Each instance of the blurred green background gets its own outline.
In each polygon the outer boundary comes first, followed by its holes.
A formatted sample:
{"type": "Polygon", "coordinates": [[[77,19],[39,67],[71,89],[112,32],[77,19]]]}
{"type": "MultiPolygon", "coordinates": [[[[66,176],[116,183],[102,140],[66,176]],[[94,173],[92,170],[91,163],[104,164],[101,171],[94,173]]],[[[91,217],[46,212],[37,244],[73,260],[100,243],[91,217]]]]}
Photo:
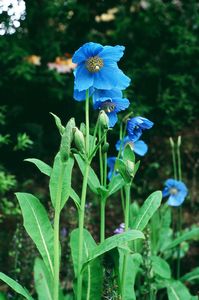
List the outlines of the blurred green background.
{"type": "MultiPolygon", "coordinates": [[[[47,206],[48,192],[47,181],[35,171],[34,167],[22,161],[28,157],[35,157],[51,163],[59,144],[59,135],[49,112],[56,113],[66,123],[69,117],[74,116],[78,125],[84,118],[84,105],[73,100],[73,74],[70,70],[66,73],[60,73],[60,65],[66,65],[75,50],[88,41],[98,42],[104,45],[124,45],[126,49],[125,54],[120,63],[120,68],[132,79],[132,83],[125,93],[131,103],[129,111],[133,110],[134,114],[147,117],[155,123],[152,130],[143,136],[149,147],[148,154],[143,158],[140,170],[135,182],[135,198],[140,199],[154,189],[161,189],[165,180],[172,175],[171,155],[168,138],[172,136],[175,140],[178,135],[182,136],[183,177],[189,188],[189,197],[185,204],[184,225],[192,223],[197,219],[196,210],[198,205],[197,184],[199,162],[197,145],[199,136],[198,122],[199,104],[199,4],[197,0],[164,0],[137,0],[131,1],[123,0],[85,1],[65,0],[4,1],[0,0],[0,164],[0,218],[1,240],[5,238],[5,227],[10,233],[10,240],[0,247],[2,251],[0,262],[2,272],[9,267],[11,273],[24,275],[27,270],[20,271],[17,252],[8,249],[18,249],[23,257],[23,243],[30,246],[21,232],[21,216],[13,193],[18,190],[37,193],[47,206]],[[49,63],[54,63],[54,69],[50,69],[49,63]]],[[[114,199],[109,205],[107,222],[111,232],[118,223],[117,218],[121,218],[120,208],[116,211],[115,224],[113,216],[114,199]]],[[[116,125],[110,136],[111,145],[109,155],[115,152],[114,144],[117,140],[119,125],[116,125]]],[[[95,124],[97,112],[91,114],[92,123],[95,124]]],[[[65,214],[73,215],[73,209],[65,214]]],[[[64,226],[71,226],[67,222],[63,222],[64,226]]],[[[34,256],[33,248],[29,253],[34,256]]],[[[74,175],[74,184],[78,181],[74,175]]],[[[97,214],[94,208],[92,214],[97,214]]],[[[29,281],[29,276],[23,276],[29,281]]],[[[31,256],[26,259],[31,261],[31,256]]]]}

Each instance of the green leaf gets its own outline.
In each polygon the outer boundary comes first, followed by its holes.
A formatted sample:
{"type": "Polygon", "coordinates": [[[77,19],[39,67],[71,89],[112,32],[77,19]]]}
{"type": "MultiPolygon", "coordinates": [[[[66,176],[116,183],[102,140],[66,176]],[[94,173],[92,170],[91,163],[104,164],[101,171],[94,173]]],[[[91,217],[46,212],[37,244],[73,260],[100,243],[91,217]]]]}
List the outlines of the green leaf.
{"type": "Polygon", "coordinates": [[[60,210],[63,208],[70,195],[71,189],[71,183],[72,171],[74,163],[74,159],[70,157],[66,162],[62,162],[61,157],[59,151],[55,158],[53,168],[50,179],[50,186],[49,184],[51,199],[53,206],[54,207],[60,192],[61,190],[61,201],[60,210]]]}
{"type": "MultiPolygon", "coordinates": [[[[92,192],[98,195],[98,188],[100,188],[100,183],[98,178],[94,171],[90,166],[89,168],[88,185],[92,192]]],[[[74,155],[80,169],[83,176],[84,176],[85,172],[86,163],[85,162],[81,157],[80,155],[76,154],[74,155]]]]}
{"type": "Polygon", "coordinates": [[[51,277],[44,263],[40,258],[36,258],[35,260],[34,269],[34,281],[36,290],[38,295],[38,299],[41,300],[53,300],[53,294],[52,275],[51,277]]]}
{"type": "Polygon", "coordinates": [[[4,293],[0,292],[0,300],[7,300],[7,298],[4,293]]]}
{"type": "Polygon", "coordinates": [[[120,159],[116,159],[115,167],[118,172],[120,173],[123,178],[125,182],[126,183],[130,183],[131,181],[131,177],[128,171],[127,172],[127,167],[123,160],[120,159]]]}
{"type": "Polygon", "coordinates": [[[191,300],[192,296],[189,292],[185,285],[184,285],[179,281],[170,281],[167,287],[167,292],[169,300],[191,300]]]}
{"type": "Polygon", "coordinates": [[[60,118],[54,114],[50,112],[50,114],[54,117],[56,125],[60,133],[61,136],[63,134],[65,129],[61,122],[60,118]]]}
{"type": "Polygon", "coordinates": [[[64,130],[61,141],[60,150],[60,157],[62,162],[66,162],[69,159],[70,155],[71,145],[73,138],[73,129],[75,126],[75,119],[73,118],[71,118],[68,122],[64,130]]]}
{"type": "Polygon", "coordinates": [[[170,208],[166,202],[165,204],[161,206],[160,213],[161,217],[160,218],[160,223],[159,232],[157,249],[160,251],[170,243],[171,243],[172,239],[172,230],[170,226],[171,226],[171,206],[170,208]]]}
{"type": "Polygon", "coordinates": [[[134,163],[135,163],[135,155],[130,145],[128,144],[127,144],[124,149],[123,154],[123,160],[126,162],[128,160],[134,163]]]}
{"type": "Polygon", "coordinates": [[[49,219],[45,209],[38,199],[32,195],[27,193],[16,193],[22,212],[24,222],[24,226],[27,232],[36,245],[50,273],[52,274],[54,273],[53,266],[53,257],[54,253],[53,242],[54,239],[53,234],[53,230],[49,219]]]}
{"type": "MultiPolygon", "coordinates": [[[[93,299],[97,300],[101,300],[102,284],[103,272],[101,262],[99,258],[86,265],[88,266],[84,269],[83,276],[83,291],[82,300],[93,299]]],[[[72,256],[75,275],[77,276],[78,260],[78,253],[79,233],[79,229],[76,229],[72,231],[70,239],[70,243],[72,256]]],[[[96,244],[90,233],[85,229],[84,228],[83,235],[83,260],[87,260],[90,254],[91,250],[95,248],[96,244]]]]}
{"type": "Polygon", "coordinates": [[[188,232],[183,233],[182,235],[174,240],[163,248],[162,251],[170,249],[177,246],[179,244],[183,242],[184,241],[191,239],[199,238],[199,228],[194,228],[192,229],[188,232]]]}
{"type": "Polygon", "coordinates": [[[163,259],[161,257],[157,256],[151,256],[152,266],[153,272],[161,277],[166,279],[170,279],[171,277],[171,272],[169,264],[163,259]]]}
{"type": "Polygon", "coordinates": [[[108,196],[110,196],[122,188],[124,185],[125,184],[123,179],[121,175],[119,174],[115,176],[112,176],[111,180],[108,186],[108,196]]]}
{"type": "Polygon", "coordinates": [[[191,272],[190,272],[181,277],[180,280],[183,282],[187,281],[191,283],[199,282],[199,267],[194,268],[191,272]]]}
{"type": "Polygon", "coordinates": [[[153,192],[146,200],[140,209],[138,215],[132,225],[132,228],[142,230],[144,229],[155,212],[159,207],[161,203],[162,197],[162,192],[160,191],[155,191],[157,192],[153,192]]]}
{"type": "Polygon", "coordinates": [[[30,162],[36,165],[39,170],[44,174],[48,176],[50,176],[52,171],[52,169],[49,165],[38,159],[30,158],[23,160],[29,162],[30,162]]]}
{"type": "MultiPolygon", "coordinates": [[[[136,300],[136,297],[134,288],[136,276],[138,272],[139,268],[140,265],[142,261],[142,257],[140,254],[136,253],[132,254],[127,255],[126,272],[125,280],[124,285],[125,283],[124,291],[123,300],[136,300]]],[[[120,281],[122,280],[123,270],[124,251],[120,249],[119,250],[119,265],[120,281]]]]}
{"type": "Polygon", "coordinates": [[[97,246],[93,249],[92,249],[90,253],[89,258],[85,263],[87,263],[109,251],[117,247],[123,246],[124,244],[137,239],[144,239],[144,236],[142,232],[137,230],[129,230],[129,231],[119,234],[112,236],[108,238],[103,242],[97,246]]]}
{"type": "Polygon", "coordinates": [[[0,273],[0,280],[4,281],[5,283],[11,287],[14,291],[23,296],[27,299],[29,300],[33,300],[33,299],[27,290],[24,288],[17,282],[8,276],[1,272],[0,273]]]}
{"type": "Polygon", "coordinates": [[[81,201],[78,195],[72,187],[70,191],[70,196],[73,200],[77,208],[77,209],[81,209],[80,208],[81,201]]]}

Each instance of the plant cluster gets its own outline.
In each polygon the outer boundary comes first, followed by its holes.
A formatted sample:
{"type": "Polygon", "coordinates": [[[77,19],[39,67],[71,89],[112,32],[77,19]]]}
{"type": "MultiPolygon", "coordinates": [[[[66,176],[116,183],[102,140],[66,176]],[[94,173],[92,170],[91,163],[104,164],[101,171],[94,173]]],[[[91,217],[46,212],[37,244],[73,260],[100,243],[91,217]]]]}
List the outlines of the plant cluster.
{"type": "MultiPolygon", "coordinates": [[[[152,128],[153,122],[141,116],[132,116],[132,111],[124,117],[120,127],[119,140],[116,145],[118,152],[116,157],[107,157],[109,148],[108,135],[118,120],[117,114],[128,108],[130,103],[128,99],[123,97],[123,91],[130,85],[130,79],[118,68],[118,63],[124,52],[124,46],[103,46],[99,44],[90,42],[85,44],[76,51],[72,60],[77,66],[74,72],[74,99],[85,103],[85,122],[78,126],[74,118],[70,119],[64,127],[59,117],[52,113],[61,138],[59,150],[55,157],[52,167],[38,159],[30,158],[26,160],[37,166],[40,171],[50,178],[49,183],[50,197],[54,213],[52,222],[46,210],[38,198],[28,193],[16,193],[22,213],[24,222],[24,227],[38,249],[40,256],[35,259],[34,266],[34,281],[38,299],[43,300],[81,300],[120,299],[124,300],[145,299],[163,299],[166,290],[169,299],[193,300],[198,297],[191,295],[184,282],[191,281],[193,274],[197,279],[199,272],[198,267],[185,275],[181,276],[180,267],[180,259],[184,254],[181,248],[182,243],[188,240],[197,238],[199,234],[199,229],[195,227],[183,231],[181,227],[181,205],[185,199],[188,191],[182,180],[180,150],[180,138],[176,147],[172,140],[174,171],[174,178],[166,180],[164,192],[158,191],[154,192],[139,206],[132,198],[131,188],[135,176],[139,168],[140,161],[136,161],[135,153],[141,156],[146,154],[148,147],[144,141],[140,139],[144,132],[152,128]],[[70,248],[74,271],[73,292],[61,289],[60,282],[61,249],[60,242],[60,216],[63,208],[70,199],[74,201],[78,214],[78,227],[70,233],[70,248]],[[105,212],[107,201],[115,192],[120,193],[121,206],[124,221],[111,237],[106,237],[105,232],[106,223],[105,212]],[[85,227],[85,214],[87,198],[87,186],[99,201],[100,226],[99,243],[95,241],[91,234],[85,227]],[[76,161],[83,178],[81,188],[75,191],[73,187],[73,168],[76,161]],[[94,110],[100,110],[93,133],[90,129],[90,120],[89,115],[91,98],[94,110]],[[179,216],[176,227],[171,228],[172,217],[171,212],[171,206],[179,206],[179,216]],[[95,156],[99,157],[100,173],[98,177],[92,166],[92,162],[95,156]],[[172,274],[171,264],[177,260],[177,272],[172,274]],[[169,198],[167,203],[161,204],[162,195],[169,198]]],[[[0,273],[0,278],[19,294],[29,300],[33,300],[36,296],[32,295],[18,283],[3,273],[0,273]]]]}

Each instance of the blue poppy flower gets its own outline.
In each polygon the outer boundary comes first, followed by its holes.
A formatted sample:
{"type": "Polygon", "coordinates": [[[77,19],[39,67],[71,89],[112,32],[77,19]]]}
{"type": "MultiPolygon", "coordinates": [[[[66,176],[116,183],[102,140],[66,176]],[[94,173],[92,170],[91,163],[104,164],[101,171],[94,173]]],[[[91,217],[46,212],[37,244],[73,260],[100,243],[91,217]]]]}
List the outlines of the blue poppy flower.
{"type": "Polygon", "coordinates": [[[120,151],[120,147],[122,147],[122,152],[124,148],[128,143],[130,145],[132,150],[137,154],[140,156],[144,156],[148,150],[148,146],[147,145],[144,141],[140,140],[135,141],[133,142],[127,135],[123,140],[119,140],[116,144],[116,150],[119,151],[120,151]]]}
{"type": "Polygon", "coordinates": [[[143,130],[148,129],[149,129],[155,124],[146,118],[144,118],[139,116],[137,117],[131,118],[127,123],[127,130],[128,134],[131,139],[131,140],[135,141],[139,139],[142,134],[143,130]]]}
{"type": "Polygon", "coordinates": [[[130,78],[125,75],[118,67],[117,63],[123,55],[125,47],[121,46],[103,46],[97,43],[90,42],[85,44],[76,51],[73,56],[72,61],[77,64],[77,66],[74,72],[75,78],[75,88],[80,91],[86,90],[92,87],[99,89],[107,89],[109,90],[115,88],[121,89],[125,89],[130,83],[130,78]]]}
{"type": "Polygon", "coordinates": [[[111,180],[112,176],[117,174],[118,173],[114,171],[116,159],[116,157],[110,157],[108,158],[107,159],[107,164],[109,168],[110,169],[108,173],[108,177],[109,181],[111,180]]]}
{"type": "Polygon", "coordinates": [[[173,206],[180,206],[184,201],[188,193],[188,190],[186,186],[182,181],[178,181],[174,179],[167,179],[165,183],[165,187],[162,193],[163,193],[163,197],[169,197],[168,200],[168,205],[173,206]]]}
{"type": "MultiPolygon", "coordinates": [[[[73,98],[77,101],[79,101],[80,102],[85,100],[86,98],[86,90],[80,91],[78,91],[75,87],[74,89],[73,98]]],[[[93,94],[95,89],[92,87],[90,88],[89,89],[89,96],[90,98],[93,94]]]]}
{"type": "Polygon", "coordinates": [[[128,99],[126,98],[122,98],[122,92],[119,90],[96,90],[93,95],[93,99],[94,109],[104,110],[109,118],[109,127],[113,127],[116,123],[118,119],[117,114],[119,112],[129,107],[130,103],[128,99]]]}

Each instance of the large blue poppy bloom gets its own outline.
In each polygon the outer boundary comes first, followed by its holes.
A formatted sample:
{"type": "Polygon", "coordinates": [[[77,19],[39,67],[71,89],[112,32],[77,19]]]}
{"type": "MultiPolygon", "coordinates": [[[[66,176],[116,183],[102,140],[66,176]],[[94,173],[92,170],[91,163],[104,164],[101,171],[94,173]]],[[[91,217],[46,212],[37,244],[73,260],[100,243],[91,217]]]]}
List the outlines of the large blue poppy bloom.
{"type": "Polygon", "coordinates": [[[130,103],[128,99],[126,98],[122,98],[122,94],[121,90],[96,90],[93,95],[93,99],[94,109],[104,110],[106,113],[109,119],[109,127],[113,127],[116,123],[118,119],[117,114],[119,112],[129,107],[130,103]]]}
{"type": "Polygon", "coordinates": [[[120,151],[120,147],[123,152],[125,146],[128,144],[129,144],[131,148],[134,152],[140,156],[144,156],[148,150],[148,148],[147,144],[143,141],[142,140],[132,141],[127,135],[123,140],[119,140],[116,144],[116,150],[119,151],[120,151]]]}
{"type": "Polygon", "coordinates": [[[77,66],[74,72],[75,78],[75,89],[81,91],[86,90],[92,87],[99,89],[107,89],[109,90],[115,88],[124,89],[128,86],[130,82],[130,78],[125,75],[118,67],[117,63],[123,55],[125,47],[121,46],[103,46],[97,43],[90,42],[85,44],[76,51],[73,56],[72,61],[77,64],[77,66]]]}
{"type": "Polygon", "coordinates": [[[148,129],[149,129],[155,124],[146,118],[142,118],[144,117],[136,116],[138,117],[131,118],[127,123],[127,130],[128,134],[131,139],[131,140],[135,141],[139,139],[142,134],[143,130],[148,129]]]}
{"type": "Polygon", "coordinates": [[[169,197],[168,200],[168,205],[173,206],[179,206],[184,202],[186,195],[187,197],[188,190],[186,186],[182,181],[178,181],[174,179],[167,179],[165,183],[165,187],[162,193],[163,193],[163,197],[169,197]]]}
{"type": "Polygon", "coordinates": [[[116,157],[111,157],[107,158],[107,164],[109,168],[108,177],[109,181],[111,180],[112,176],[117,174],[114,170],[115,167],[116,157]]]}

